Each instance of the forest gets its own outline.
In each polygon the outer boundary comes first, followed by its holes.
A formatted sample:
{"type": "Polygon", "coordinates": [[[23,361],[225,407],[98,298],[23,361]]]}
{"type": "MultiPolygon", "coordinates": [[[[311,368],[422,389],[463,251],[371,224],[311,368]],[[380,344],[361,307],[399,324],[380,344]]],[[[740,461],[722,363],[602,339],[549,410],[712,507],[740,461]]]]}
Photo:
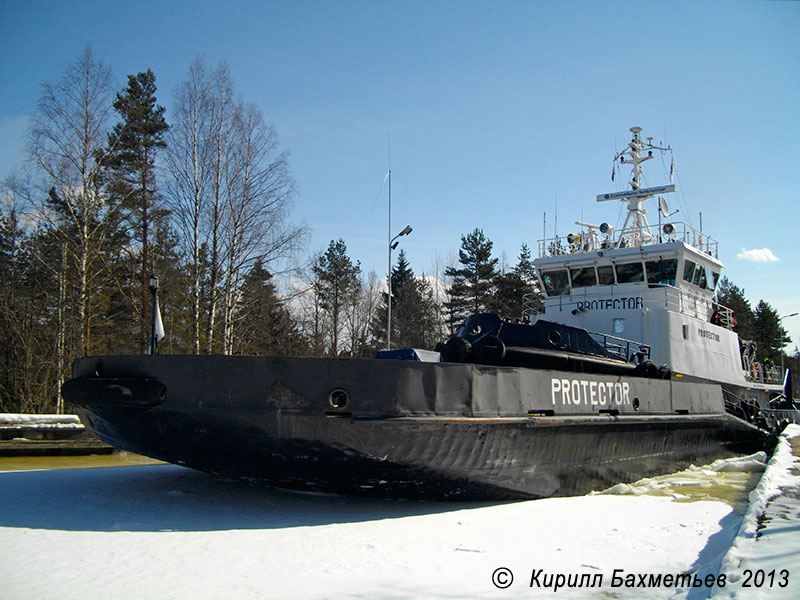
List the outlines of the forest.
{"type": "MultiPolygon", "coordinates": [[[[349,256],[345,239],[331,240],[325,252],[309,253],[307,227],[293,222],[291,211],[297,194],[287,152],[277,133],[255,104],[238,99],[231,74],[224,62],[213,68],[196,58],[177,89],[169,122],[158,100],[155,74],[149,70],[129,75],[124,89],[114,89],[110,71],[88,48],[54,81],[44,83],[31,120],[25,169],[5,176],[0,199],[0,412],[63,412],[59,391],[74,358],[87,355],[145,353],[151,348],[153,328],[153,283],[157,283],[164,337],[158,336],[158,352],[176,354],[202,353],[368,357],[386,346],[388,298],[386,279],[362,271],[360,262],[349,256]]],[[[492,312],[518,319],[525,294],[535,310],[542,305],[529,247],[522,243],[515,266],[503,266],[492,254],[492,243],[479,227],[462,235],[457,257],[446,267],[417,275],[401,249],[391,269],[391,346],[432,348],[472,312],[492,312]]],[[[789,339],[775,310],[762,299],[753,310],[743,291],[724,277],[717,290],[717,301],[737,312],[737,333],[758,343],[761,357],[799,367],[800,355],[784,356],[789,339]]]]}

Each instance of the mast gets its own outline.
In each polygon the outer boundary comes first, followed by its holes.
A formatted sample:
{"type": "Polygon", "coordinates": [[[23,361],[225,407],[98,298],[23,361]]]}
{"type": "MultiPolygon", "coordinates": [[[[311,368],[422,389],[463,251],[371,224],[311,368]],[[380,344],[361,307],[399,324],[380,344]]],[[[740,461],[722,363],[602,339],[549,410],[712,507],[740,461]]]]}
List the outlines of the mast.
{"type": "Polygon", "coordinates": [[[633,136],[627,147],[615,155],[614,160],[626,165],[632,165],[632,174],[630,182],[631,189],[627,191],[598,195],[597,202],[613,200],[628,201],[628,213],[616,245],[617,249],[625,244],[637,247],[656,241],[646,217],[646,211],[643,207],[644,201],[658,194],[673,192],[677,189],[674,184],[663,186],[647,188],[641,188],[642,163],[653,158],[653,150],[665,152],[672,150],[669,146],[665,147],[659,146],[652,143],[653,137],[648,137],[645,142],[640,138],[641,127],[635,126],[630,128],[633,136]]]}

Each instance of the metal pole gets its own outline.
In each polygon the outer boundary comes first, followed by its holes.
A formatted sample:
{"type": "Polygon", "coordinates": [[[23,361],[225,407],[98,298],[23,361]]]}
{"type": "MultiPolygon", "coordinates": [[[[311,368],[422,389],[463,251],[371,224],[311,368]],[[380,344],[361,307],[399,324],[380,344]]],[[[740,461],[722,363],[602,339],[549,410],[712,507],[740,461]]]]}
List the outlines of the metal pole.
{"type": "Polygon", "coordinates": [[[152,296],[152,307],[151,330],[149,349],[149,354],[154,356],[157,352],[156,323],[157,305],[158,277],[152,273],[149,279],[149,286],[152,296]]]}
{"type": "Polygon", "coordinates": [[[388,219],[389,225],[388,233],[387,237],[388,241],[388,256],[387,279],[387,345],[386,343],[387,350],[391,350],[391,318],[392,300],[391,277],[391,246],[392,242],[391,223],[391,168],[388,172],[389,215],[388,219]]]}

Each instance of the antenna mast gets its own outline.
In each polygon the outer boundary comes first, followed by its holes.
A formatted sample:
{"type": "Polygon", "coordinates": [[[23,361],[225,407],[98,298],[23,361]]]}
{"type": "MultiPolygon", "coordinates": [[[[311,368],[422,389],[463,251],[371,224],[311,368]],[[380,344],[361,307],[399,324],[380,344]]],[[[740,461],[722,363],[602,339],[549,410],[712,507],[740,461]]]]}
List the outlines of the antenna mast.
{"type": "Polygon", "coordinates": [[[653,138],[649,137],[644,141],[640,138],[641,127],[635,126],[630,128],[633,137],[625,149],[617,153],[614,158],[614,163],[618,161],[622,164],[632,165],[632,175],[630,183],[631,190],[621,192],[599,195],[597,201],[619,200],[628,202],[628,214],[618,239],[616,247],[622,247],[624,239],[628,245],[637,247],[656,241],[646,217],[646,211],[643,207],[643,201],[658,194],[673,192],[677,189],[674,184],[650,188],[641,188],[642,163],[653,158],[653,151],[658,150],[664,152],[672,150],[669,146],[665,147],[658,146],[652,143],[653,138]]]}

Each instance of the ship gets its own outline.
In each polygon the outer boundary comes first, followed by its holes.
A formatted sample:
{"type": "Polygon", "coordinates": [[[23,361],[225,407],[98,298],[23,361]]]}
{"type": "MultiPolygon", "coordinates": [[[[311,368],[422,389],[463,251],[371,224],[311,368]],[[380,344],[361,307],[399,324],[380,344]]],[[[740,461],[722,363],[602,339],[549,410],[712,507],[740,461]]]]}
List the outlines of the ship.
{"type": "Polygon", "coordinates": [[[118,448],[221,476],[303,491],[420,499],[487,500],[531,499],[580,494],[725,458],[768,449],[787,422],[800,422],[787,371],[757,363],[752,345],[735,334],[733,312],[715,302],[714,291],[723,268],[716,241],[702,231],[672,219],[664,196],[677,190],[674,184],[643,188],[642,163],[671,149],[641,138],[641,127],[632,127],[632,139],[614,158],[614,168],[631,167],[629,189],[598,195],[596,201],[628,204],[623,227],[576,222],[579,232],[540,240],[534,266],[544,298],[543,312],[533,310],[531,298],[522,298],[520,313],[508,319],[494,314],[472,314],[433,351],[416,349],[382,350],[374,359],[211,355],[148,355],[84,357],[73,362],[71,379],[62,385],[62,394],[97,438],[118,448]],[[656,202],[659,224],[648,223],[645,201],[656,202]]]}

